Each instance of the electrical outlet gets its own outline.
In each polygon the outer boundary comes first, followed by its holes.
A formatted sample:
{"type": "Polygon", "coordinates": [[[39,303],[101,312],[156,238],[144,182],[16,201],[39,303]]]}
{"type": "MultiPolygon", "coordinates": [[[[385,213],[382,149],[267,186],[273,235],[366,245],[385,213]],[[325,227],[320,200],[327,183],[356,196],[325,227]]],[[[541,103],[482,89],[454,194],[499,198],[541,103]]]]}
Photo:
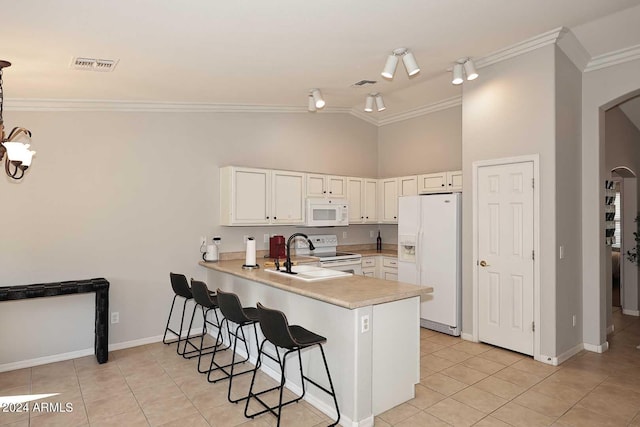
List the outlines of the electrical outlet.
{"type": "Polygon", "coordinates": [[[243,243],[245,243],[246,244],[248,240],[249,236],[248,235],[244,235],[243,238],[243,243]]]}
{"type": "Polygon", "coordinates": [[[269,243],[269,241],[270,237],[268,233],[267,233],[263,235],[263,239],[264,243],[269,243]]]}
{"type": "Polygon", "coordinates": [[[200,236],[200,245],[201,247],[205,245],[206,243],[206,237],[204,236],[200,236]]]}
{"type": "Polygon", "coordinates": [[[369,331],[370,324],[369,323],[369,315],[365,315],[361,317],[361,333],[365,333],[369,331]]]}
{"type": "Polygon", "coordinates": [[[576,315],[573,315],[572,318],[572,324],[574,328],[576,325],[576,315]]]}
{"type": "Polygon", "coordinates": [[[347,239],[347,232],[345,231],[343,231],[342,236],[343,239],[347,239]]]}
{"type": "Polygon", "coordinates": [[[375,237],[375,233],[372,229],[370,232],[370,238],[374,238],[375,237]]]}
{"type": "Polygon", "coordinates": [[[111,324],[115,324],[119,323],[119,312],[111,312],[111,324]]]}

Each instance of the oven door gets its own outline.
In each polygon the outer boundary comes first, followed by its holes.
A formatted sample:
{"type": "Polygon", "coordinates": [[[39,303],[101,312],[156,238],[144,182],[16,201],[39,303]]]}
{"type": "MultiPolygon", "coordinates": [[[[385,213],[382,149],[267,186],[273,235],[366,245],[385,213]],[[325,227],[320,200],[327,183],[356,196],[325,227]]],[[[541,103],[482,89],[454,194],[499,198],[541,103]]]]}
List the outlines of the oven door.
{"type": "Polygon", "coordinates": [[[320,266],[324,268],[351,273],[355,275],[362,275],[361,260],[357,261],[349,260],[348,261],[342,260],[336,260],[334,261],[330,260],[324,261],[324,260],[320,262],[320,266]]]}

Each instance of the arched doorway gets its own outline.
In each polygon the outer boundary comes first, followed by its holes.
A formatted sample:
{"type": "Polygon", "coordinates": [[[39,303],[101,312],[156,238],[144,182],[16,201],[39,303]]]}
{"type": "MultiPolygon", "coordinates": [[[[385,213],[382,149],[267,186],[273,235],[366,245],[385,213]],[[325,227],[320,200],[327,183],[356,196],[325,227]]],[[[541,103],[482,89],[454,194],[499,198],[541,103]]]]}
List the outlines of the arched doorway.
{"type": "Polygon", "coordinates": [[[626,257],[627,252],[634,249],[636,244],[634,234],[638,230],[635,221],[638,211],[638,190],[636,173],[630,168],[626,166],[619,166],[611,169],[611,177],[615,183],[617,204],[616,209],[616,225],[619,232],[616,243],[611,246],[607,252],[611,261],[606,264],[611,267],[607,276],[607,333],[613,332],[614,328],[613,312],[620,310],[625,314],[636,314],[637,310],[638,280],[638,267],[626,257]]]}

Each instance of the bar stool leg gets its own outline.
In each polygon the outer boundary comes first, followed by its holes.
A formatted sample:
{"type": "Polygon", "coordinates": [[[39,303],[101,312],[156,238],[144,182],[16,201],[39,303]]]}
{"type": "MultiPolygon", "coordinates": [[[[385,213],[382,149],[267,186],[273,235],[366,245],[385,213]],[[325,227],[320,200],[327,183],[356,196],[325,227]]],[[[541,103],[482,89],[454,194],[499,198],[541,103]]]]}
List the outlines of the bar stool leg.
{"type": "Polygon", "coordinates": [[[217,308],[209,309],[205,309],[202,305],[203,321],[203,332],[201,336],[200,349],[198,357],[198,362],[197,369],[199,373],[206,373],[209,371],[201,369],[201,361],[203,355],[213,354],[215,352],[215,348],[220,346],[224,343],[219,339],[221,333],[218,333],[216,339],[216,343],[208,347],[204,347],[204,338],[207,333],[207,324],[214,326],[220,331],[221,324],[217,312],[217,308]],[[215,323],[206,321],[208,313],[213,310],[216,321],[215,323]]]}
{"type": "Polygon", "coordinates": [[[170,322],[175,303],[176,299],[178,295],[174,295],[171,306],[167,321],[166,327],[164,333],[163,339],[163,343],[167,345],[174,343],[172,342],[167,342],[166,337],[167,339],[167,332],[171,332],[175,335],[175,331],[171,330],[169,326],[170,326],[170,322]]]}

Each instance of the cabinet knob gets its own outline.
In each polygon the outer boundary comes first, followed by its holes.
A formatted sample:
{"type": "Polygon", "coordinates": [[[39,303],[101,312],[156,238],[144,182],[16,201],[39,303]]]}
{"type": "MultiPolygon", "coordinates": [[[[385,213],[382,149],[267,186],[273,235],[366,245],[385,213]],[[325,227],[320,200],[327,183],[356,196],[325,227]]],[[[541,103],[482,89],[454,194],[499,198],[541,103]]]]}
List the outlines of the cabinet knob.
{"type": "Polygon", "coordinates": [[[366,218],[367,219],[369,219],[368,215],[366,218]]]}
{"type": "Polygon", "coordinates": [[[331,194],[332,194],[332,191],[328,192],[331,194]]]}
{"type": "Polygon", "coordinates": [[[273,220],[274,218],[274,220],[278,218],[275,216],[274,216],[273,220]]]}
{"type": "Polygon", "coordinates": [[[447,185],[451,186],[453,184],[450,183],[447,185]]]}
{"type": "Polygon", "coordinates": [[[269,219],[269,216],[267,216],[266,219],[269,219]]]}
{"type": "Polygon", "coordinates": [[[441,186],[445,186],[445,184],[441,184],[441,186]]]}
{"type": "Polygon", "coordinates": [[[395,219],[397,219],[397,216],[392,217],[395,219]]]}
{"type": "Polygon", "coordinates": [[[364,219],[363,215],[362,217],[361,215],[361,219],[364,219]]]}
{"type": "Polygon", "coordinates": [[[326,191],[323,191],[323,194],[326,194],[326,191]]]}

